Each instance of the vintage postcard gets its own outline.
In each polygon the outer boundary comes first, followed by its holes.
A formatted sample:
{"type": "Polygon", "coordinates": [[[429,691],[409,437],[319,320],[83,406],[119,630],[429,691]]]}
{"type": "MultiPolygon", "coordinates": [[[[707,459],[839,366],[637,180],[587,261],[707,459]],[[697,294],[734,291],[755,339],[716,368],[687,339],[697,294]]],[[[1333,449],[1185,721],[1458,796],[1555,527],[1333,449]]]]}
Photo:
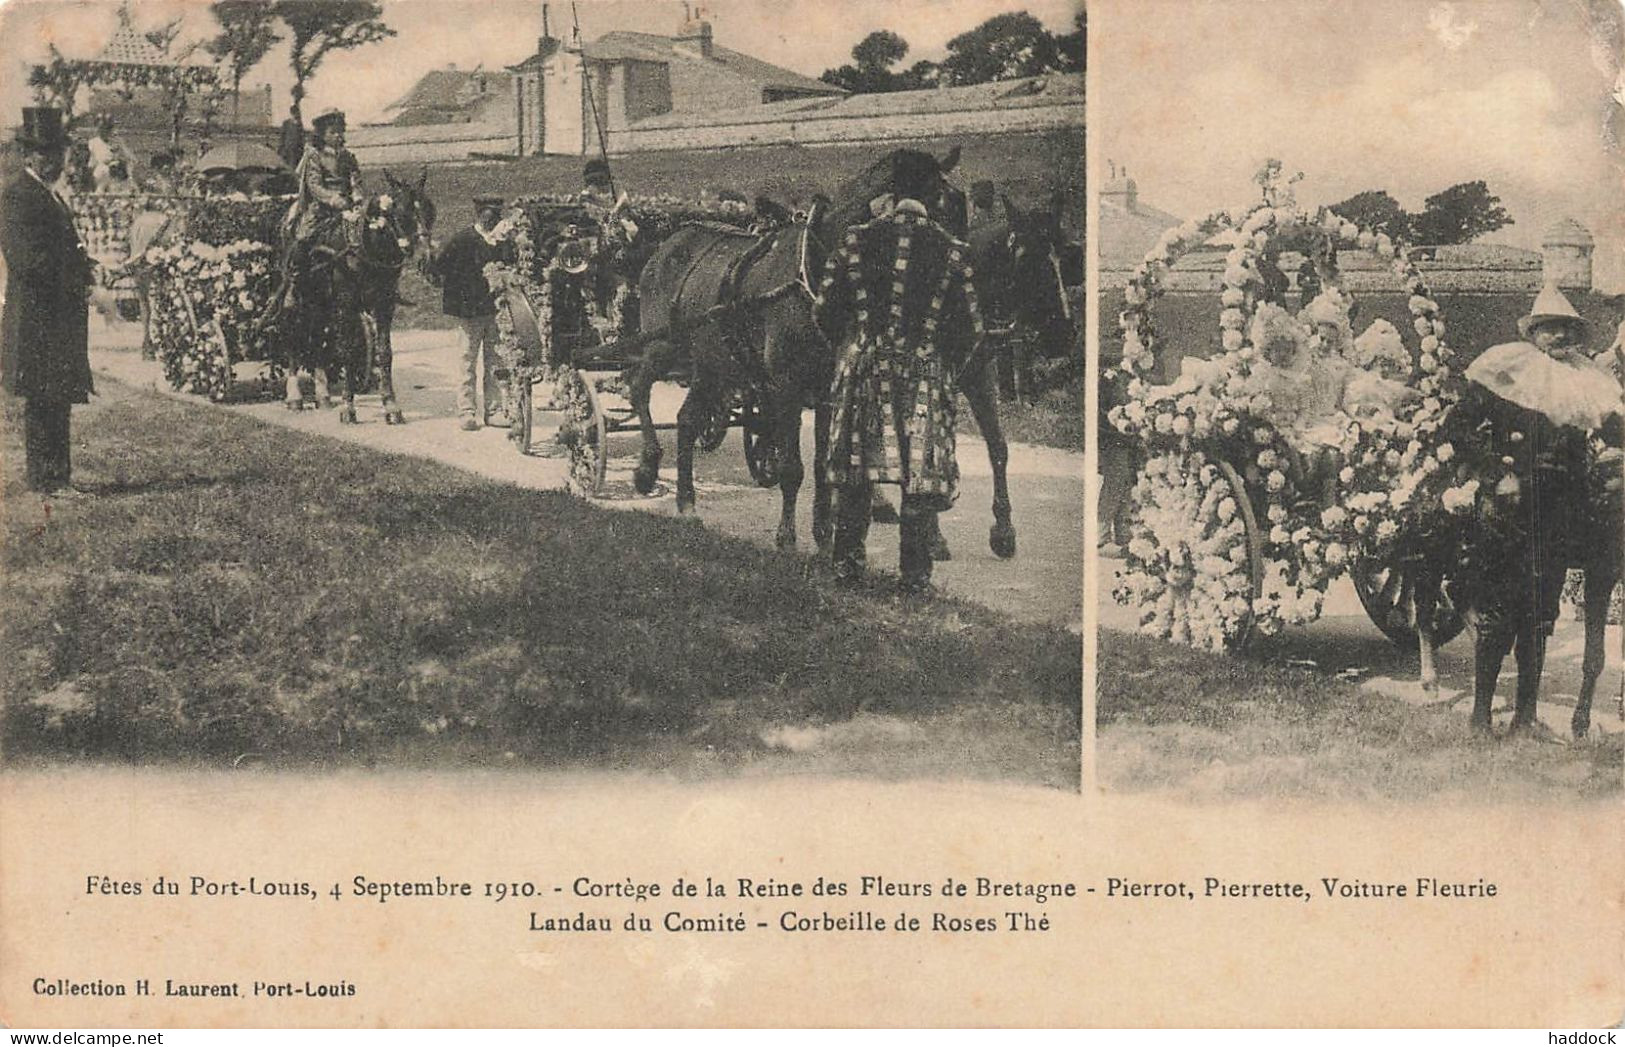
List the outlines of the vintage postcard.
{"type": "Polygon", "coordinates": [[[0,1021],[13,1028],[252,1027],[1523,1025],[1581,1027],[1617,1022],[1622,999],[1618,545],[1618,213],[1619,11],[1568,0],[1369,6],[1262,0],[603,2],[15,0],[2,6],[5,464],[0,583],[0,1021]]]}

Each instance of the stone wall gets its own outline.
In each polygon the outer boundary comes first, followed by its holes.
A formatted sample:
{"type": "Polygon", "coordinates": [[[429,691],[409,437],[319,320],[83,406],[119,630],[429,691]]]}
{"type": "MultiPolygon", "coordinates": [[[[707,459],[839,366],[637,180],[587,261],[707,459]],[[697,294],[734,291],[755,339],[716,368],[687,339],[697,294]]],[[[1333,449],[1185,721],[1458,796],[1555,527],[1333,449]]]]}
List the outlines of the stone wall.
{"type": "Polygon", "coordinates": [[[352,128],[347,137],[347,144],[361,165],[370,167],[417,163],[445,163],[465,161],[474,153],[514,155],[517,147],[516,135],[511,123],[507,126],[484,124],[447,124],[406,126],[384,125],[352,128]]]}
{"type": "Polygon", "coordinates": [[[901,113],[850,116],[812,114],[799,118],[753,114],[747,109],[741,110],[737,120],[697,126],[657,126],[611,129],[608,149],[615,154],[656,151],[766,145],[814,145],[876,141],[881,142],[962,135],[1033,131],[1084,125],[1084,108],[1081,101],[1074,104],[907,114],[901,113]]]}

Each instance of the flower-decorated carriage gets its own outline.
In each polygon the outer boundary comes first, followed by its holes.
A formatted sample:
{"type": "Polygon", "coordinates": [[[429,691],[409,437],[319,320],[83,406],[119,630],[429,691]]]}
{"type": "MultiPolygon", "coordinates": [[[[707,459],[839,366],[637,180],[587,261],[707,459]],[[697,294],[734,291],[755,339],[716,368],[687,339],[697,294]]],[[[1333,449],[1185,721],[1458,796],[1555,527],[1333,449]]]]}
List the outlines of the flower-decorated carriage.
{"type": "Polygon", "coordinates": [[[71,198],[76,225],[96,266],[96,280],[119,299],[140,301],[146,313],[150,345],[173,388],[222,400],[232,391],[237,363],[268,359],[258,328],[272,289],[277,224],[289,203],[285,197],[209,197],[168,194],[81,194],[71,198]]]}
{"type": "Polygon", "coordinates": [[[1111,425],[1139,441],[1145,462],[1132,491],[1126,563],[1114,596],[1137,610],[1144,633],[1212,650],[1240,648],[1252,636],[1317,619],[1329,581],[1347,573],[1373,623],[1396,644],[1415,644],[1419,628],[1443,643],[1463,625],[1442,592],[1441,553],[1478,496],[1478,484],[1449,463],[1457,456],[1443,425],[1458,388],[1441,312],[1403,245],[1323,208],[1312,214],[1298,206],[1275,164],[1259,175],[1264,198],[1238,219],[1222,212],[1168,231],[1133,273],[1125,292],[1122,363],[1108,376],[1118,402],[1107,413],[1111,425]],[[1165,293],[1171,268],[1184,253],[1213,242],[1227,243],[1218,314],[1219,350],[1210,360],[1192,361],[1172,383],[1155,383],[1158,364],[1180,349],[1159,333],[1152,306],[1165,293]],[[1354,339],[1337,253],[1354,247],[1371,252],[1390,265],[1406,289],[1414,336],[1406,342],[1391,324],[1354,339]],[[1301,251],[1322,292],[1295,315],[1285,308],[1288,282],[1277,263],[1283,251],[1301,251]],[[1295,357],[1310,362],[1302,368],[1271,351],[1282,337],[1302,342],[1295,357]]]}
{"type": "MultiPolygon", "coordinates": [[[[600,493],[604,487],[611,435],[639,429],[635,410],[625,399],[624,372],[641,362],[643,346],[681,332],[670,330],[640,332],[637,281],[643,265],[662,241],[683,226],[700,222],[748,238],[761,219],[744,204],[722,201],[699,203],[672,197],[629,197],[613,208],[581,195],[545,195],[519,199],[511,204],[499,228],[515,248],[514,264],[489,263],[485,275],[494,297],[503,364],[496,375],[504,382],[513,419],[511,435],[522,453],[530,453],[534,440],[535,387],[546,389],[539,404],[564,413],[556,438],[569,455],[572,481],[586,494],[600,493]]],[[[752,476],[763,475],[758,453],[762,427],[746,390],[713,425],[706,446],[714,450],[730,427],[741,427],[752,476]]],[[[683,382],[682,371],[665,376],[683,382]]],[[[657,429],[674,429],[673,423],[659,423],[657,429]]]]}

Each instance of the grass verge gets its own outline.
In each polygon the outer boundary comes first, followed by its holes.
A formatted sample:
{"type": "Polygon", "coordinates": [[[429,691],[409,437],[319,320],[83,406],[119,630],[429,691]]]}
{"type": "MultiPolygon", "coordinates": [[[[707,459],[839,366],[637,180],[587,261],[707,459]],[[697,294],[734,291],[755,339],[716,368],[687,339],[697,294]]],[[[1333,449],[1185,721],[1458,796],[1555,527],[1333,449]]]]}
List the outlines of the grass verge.
{"type": "MultiPolygon", "coordinates": [[[[76,474],[96,495],[45,507],[20,487],[20,441],[13,425],[5,433],[4,579],[0,581],[0,679],[6,680],[3,736],[9,757],[70,754],[115,759],[429,760],[571,759],[665,767],[697,751],[711,760],[760,756],[776,727],[816,728],[882,719],[970,724],[950,735],[972,746],[992,722],[1033,749],[995,762],[1018,780],[1075,781],[1078,756],[1079,639],[1063,630],[1012,623],[975,606],[942,599],[904,604],[878,579],[868,591],[836,591],[822,565],[716,535],[696,523],[599,508],[566,495],[497,485],[433,463],[392,456],[109,385],[93,407],[75,409],[76,474]]],[[[939,772],[967,756],[941,752],[939,772]]]]}
{"type": "Polygon", "coordinates": [[[1406,802],[1456,798],[1468,801],[1535,801],[1617,794],[1621,788],[1622,740],[1619,736],[1572,746],[1531,740],[1488,740],[1468,733],[1464,708],[1417,707],[1302,669],[1260,659],[1212,654],[1103,629],[1097,659],[1098,777],[1103,787],[1122,792],[1171,791],[1199,798],[1315,798],[1406,802]]]}

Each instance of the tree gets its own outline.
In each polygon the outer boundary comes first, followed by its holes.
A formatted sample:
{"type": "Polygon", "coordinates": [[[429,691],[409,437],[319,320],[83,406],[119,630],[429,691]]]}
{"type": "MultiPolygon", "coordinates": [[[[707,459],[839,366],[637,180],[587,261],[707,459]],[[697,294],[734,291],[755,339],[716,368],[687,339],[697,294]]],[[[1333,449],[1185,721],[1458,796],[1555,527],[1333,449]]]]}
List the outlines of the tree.
{"type": "Polygon", "coordinates": [[[1427,199],[1422,213],[1412,218],[1413,239],[1418,243],[1438,245],[1466,243],[1482,235],[1514,223],[1511,216],[1500,204],[1500,199],[1489,192],[1484,180],[1457,184],[1427,199]]]}
{"type": "Polygon", "coordinates": [[[1081,72],[1085,70],[1087,46],[1086,12],[1080,11],[1075,15],[1073,32],[1055,37],[1061,71],[1070,72],[1081,72]]]}
{"type": "Polygon", "coordinates": [[[66,59],[53,44],[48,44],[49,61],[42,65],[34,65],[30,71],[29,82],[36,105],[55,107],[62,111],[64,124],[70,124],[74,116],[77,95],[84,81],[84,64],[66,59]]]}
{"type": "Polygon", "coordinates": [[[211,6],[211,12],[221,28],[218,35],[204,44],[205,49],[218,60],[225,62],[230,72],[233,101],[233,118],[235,123],[239,118],[240,85],[244,75],[263,59],[269,50],[281,37],[275,30],[275,13],[270,0],[217,0],[211,6]]]}
{"type": "Polygon", "coordinates": [[[1033,16],[1024,10],[997,15],[969,31],[950,40],[947,45],[948,55],[941,65],[945,80],[954,85],[973,84],[1032,76],[1063,69],[1056,38],[1033,16]]]}
{"type": "Polygon", "coordinates": [[[892,73],[890,69],[908,53],[909,45],[901,36],[888,30],[878,30],[871,33],[852,48],[851,54],[856,64],[848,64],[824,72],[819,79],[855,93],[874,93],[906,89],[924,84],[915,83],[914,70],[901,74],[892,73]]]}
{"type": "Polygon", "coordinates": [[[1391,237],[1407,241],[1413,239],[1411,228],[1411,215],[1385,190],[1369,190],[1358,193],[1339,203],[1332,205],[1330,209],[1338,215],[1364,229],[1386,232],[1391,237]]]}
{"type": "Polygon", "coordinates": [[[383,23],[381,6],[372,0],[274,0],[273,11],[292,33],[290,63],[295,79],[291,92],[292,116],[302,125],[302,101],[305,96],[305,87],[329,52],[337,50],[350,50],[394,36],[397,32],[383,23]]]}

